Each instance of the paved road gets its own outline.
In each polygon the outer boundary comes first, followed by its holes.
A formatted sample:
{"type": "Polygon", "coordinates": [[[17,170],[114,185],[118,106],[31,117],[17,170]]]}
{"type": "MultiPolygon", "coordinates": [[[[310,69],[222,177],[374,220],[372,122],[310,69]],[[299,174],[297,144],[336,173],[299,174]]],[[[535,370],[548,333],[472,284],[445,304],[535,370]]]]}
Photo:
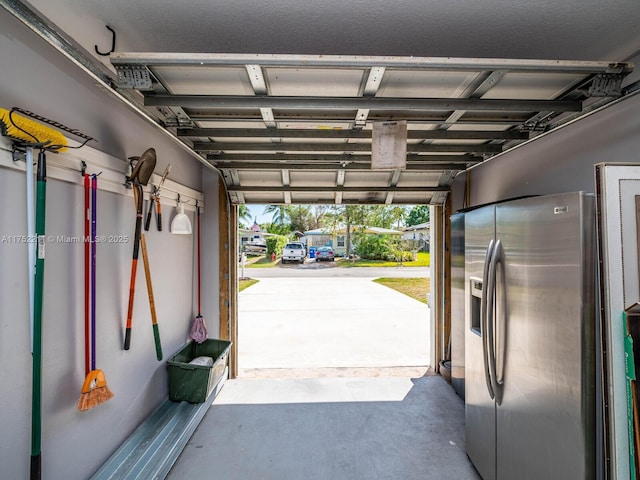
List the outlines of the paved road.
{"type": "MultiPolygon", "coordinates": [[[[260,279],[265,278],[294,278],[307,277],[311,278],[330,277],[357,278],[377,278],[382,277],[405,278],[416,278],[427,277],[431,274],[429,267],[340,267],[335,262],[317,262],[307,259],[304,264],[291,264],[281,265],[271,268],[251,268],[245,267],[244,272],[244,277],[260,279]]],[[[242,276],[242,268],[239,266],[239,275],[242,276]]]]}

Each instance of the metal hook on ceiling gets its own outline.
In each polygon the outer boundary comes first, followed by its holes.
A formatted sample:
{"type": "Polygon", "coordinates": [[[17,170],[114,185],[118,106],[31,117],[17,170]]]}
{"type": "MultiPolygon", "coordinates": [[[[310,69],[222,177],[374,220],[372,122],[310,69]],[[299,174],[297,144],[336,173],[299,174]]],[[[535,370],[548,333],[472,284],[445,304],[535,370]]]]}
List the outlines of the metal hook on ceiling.
{"type": "Polygon", "coordinates": [[[112,28],[107,25],[104,26],[112,33],[112,38],[111,49],[107,52],[102,52],[99,50],[97,45],[94,45],[95,52],[100,55],[103,56],[108,56],[115,51],[116,33],[112,28]]]}

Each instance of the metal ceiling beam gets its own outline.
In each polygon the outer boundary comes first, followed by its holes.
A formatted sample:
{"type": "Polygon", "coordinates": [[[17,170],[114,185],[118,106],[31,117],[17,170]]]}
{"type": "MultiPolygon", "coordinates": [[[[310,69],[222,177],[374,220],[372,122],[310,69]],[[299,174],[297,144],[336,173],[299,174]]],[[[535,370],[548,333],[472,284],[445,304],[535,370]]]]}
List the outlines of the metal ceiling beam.
{"type": "MultiPolygon", "coordinates": [[[[336,180],[336,187],[343,187],[345,182],[346,174],[346,169],[341,169],[337,171],[336,180]]],[[[334,203],[337,205],[341,204],[343,200],[343,192],[339,191],[340,192],[335,192],[334,197],[334,203]]]]}
{"type": "MultiPolygon", "coordinates": [[[[243,143],[193,142],[193,149],[199,152],[242,151],[282,152],[286,151],[297,152],[328,152],[332,151],[345,152],[371,152],[371,144],[365,143],[243,143]]],[[[435,152],[486,153],[499,153],[503,150],[500,145],[493,145],[483,144],[479,145],[431,144],[427,145],[421,144],[408,144],[406,152],[421,153],[435,152]]]]}
{"type": "Polygon", "coordinates": [[[348,193],[387,192],[392,191],[398,193],[417,193],[440,192],[447,192],[451,189],[449,187],[435,186],[409,187],[390,187],[386,186],[374,187],[340,187],[320,186],[298,187],[284,186],[280,187],[254,186],[228,186],[228,192],[241,192],[246,193],[255,192],[272,193],[276,192],[307,193],[337,192],[348,193]]]}
{"type": "MultiPolygon", "coordinates": [[[[332,163],[348,165],[361,163],[370,165],[371,161],[371,155],[313,154],[275,154],[271,153],[261,154],[247,154],[225,153],[216,155],[211,154],[207,156],[207,160],[215,162],[229,161],[254,162],[269,162],[276,163],[280,162],[283,168],[287,168],[291,165],[298,164],[332,163]]],[[[410,154],[407,157],[407,163],[415,162],[430,163],[474,164],[483,161],[483,157],[471,155],[424,155],[410,154]]]]}
{"type": "MultiPolygon", "coordinates": [[[[385,67],[372,67],[368,72],[366,81],[360,93],[361,96],[371,97],[375,96],[379,88],[385,73],[385,67]]],[[[358,109],[354,121],[354,126],[361,128],[366,126],[367,118],[371,110],[367,109],[358,109]]]]}
{"type": "MultiPolygon", "coordinates": [[[[266,95],[269,93],[266,81],[262,69],[260,65],[245,65],[246,71],[255,94],[258,95],[266,95]]],[[[267,127],[276,127],[276,123],[274,117],[272,109],[268,108],[260,108],[260,112],[264,122],[267,127]]]]}
{"type": "MultiPolygon", "coordinates": [[[[480,79],[481,81],[479,85],[472,85],[469,90],[463,93],[460,97],[467,98],[471,98],[476,99],[480,98],[498,83],[500,79],[502,79],[507,72],[504,70],[500,70],[487,73],[480,79]]],[[[462,117],[466,114],[466,110],[456,110],[446,120],[441,127],[442,128],[447,129],[458,121],[462,117]]]]}
{"type": "MultiPolygon", "coordinates": [[[[286,188],[290,186],[290,177],[289,170],[287,169],[282,169],[281,173],[282,181],[282,186],[286,188]]],[[[284,203],[287,204],[291,204],[291,192],[287,191],[284,191],[284,203]]]]}
{"type": "MultiPolygon", "coordinates": [[[[230,128],[180,128],[177,132],[177,137],[211,137],[226,138],[230,137],[239,138],[268,138],[277,137],[281,138],[336,139],[346,139],[350,138],[361,139],[372,139],[372,131],[360,129],[316,129],[306,128],[302,129],[286,128],[279,129],[241,128],[236,129],[230,128]]],[[[407,139],[443,139],[466,140],[495,140],[499,139],[510,140],[529,140],[529,133],[513,130],[501,131],[427,130],[407,130],[407,139]]]]}
{"type": "MultiPolygon", "coordinates": [[[[457,121],[457,125],[486,125],[511,127],[520,125],[531,117],[531,112],[478,112],[467,112],[464,117],[457,121]]],[[[278,121],[290,124],[301,123],[310,124],[329,125],[333,123],[349,123],[354,121],[351,115],[337,110],[332,112],[318,111],[313,113],[301,111],[278,111],[278,121]]],[[[227,110],[223,112],[189,110],[189,115],[192,120],[197,121],[233,123],[238,122],[244,123],[254,122],[262,126],[262,117],[259,112],[246,110],[238,111],[227,110]]],[[[440,125],[445,122],[449,115],[430,112],[383,112],[368,115],[368,122],[380,121],[406,120],[409,124],[422,125],[440,125]]]]}
{"type": "MultiPolygon", "coordinates": [[[[530,118],[530,113],[500,112],[467,112],[464,117],[455,122],[459,125],[483,125],[490,124],[496,126],[514,126],[522,124],[530,118]]],[[[320,111],[311,113],[299,111],[278,111],[278,121],[290,123],[313,123],[318,124],[343,123],[350,123],[354,121],[351,112],[332,111],[334,112],[320,111]]],[[[387,112],[370,114],[366,119],[371,122],[377,121],[405,120],[412,124],[421,125],[439,125],[445,122],[448,116],[447,111],[442,114],[411,112],[405,112],[399,113],[387,112]]],[[[219,121],[227,123],[240,122],[262,122],[263,119],[259,112],[247,111],[232,111],[216,112],[195,110],[191,109],[188,116],[195,121],[205,121],[214,122],[219,121]]]]}
{"type": "Polygon", "coordinates": [[[350,110],[367,109],[371,110],[438,111],[468,110],[472,111],[531,112],[544,111],[573,112],[582,110],[582,102],[574,100],[526,100],[494,99],[403,98],[381,97],[330,97],[294,96],[200,95],[148,94],[144,97],[144,106],[176,106],[186,108],[244,108],[304,109],[346,109],[350,110]]]}
{"type": "MultiPolygon", "coordinates": [[[[227,169],[244,170],[279,170],[286,169],[290,171],[338,170],[338,172],[358,170],[356,171],[371,171],[371,166],[365,163],[353,163],[345,165],[321,163],[315,164],[287,164],[264,162],[238,162],[212,162],[217,168],[223,170],[227,169]]],[[[426,172],[433,171],[437,172],[444,171],[458,171],[465,170],[468,165],[461,163],[442,164],[440,163],[408,163],[404,171],[422,171],[426,172]]],[[[478,161],[467,164],[472,165],[480,162],[478,161]]],[[[341,184],[337,183],[338,187],[341,184]]]]}
{"type": "Polygon", "coordinates": [[[634,66],[629,63],[598,61],[549,60],[523,59],[445,57],[381,56],[319,55],[238,54],[201,53],[113,52],[110,57],[112,65],[197,66],[241,66],[255,64],[270,66],[363,68],[379,67],[418,70],[459,70],[468,71],[505,69],[515,71],[566,72],[575,73],[599,73],[615,67],[621,68],[628,73],[634,66]]]}
{"type": "MultiPolygon", "coordinates": [[[[399,169],[395,169],[392,173],[390,177],[389,186],[392,187],[396,187],[400,179],[402,171],[399,169]]],[[[389,191],[386,195],[385,204],[389,205],[393,203],[394,191],[389,191]]]]}

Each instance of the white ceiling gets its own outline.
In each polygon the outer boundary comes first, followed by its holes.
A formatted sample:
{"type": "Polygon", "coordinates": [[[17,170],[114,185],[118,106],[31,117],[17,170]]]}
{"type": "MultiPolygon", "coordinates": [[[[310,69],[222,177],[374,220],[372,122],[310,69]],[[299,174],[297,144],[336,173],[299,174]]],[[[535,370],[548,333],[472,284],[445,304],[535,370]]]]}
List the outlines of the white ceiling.
{"type": "MultiPolygon", "coordinates": [[[[423,150],[454,149],[450,152],[429,152],[425,156],[443,168],[425,167],[423,158],[410,157],[411,168],[402,171],[374,172],[367,165],[368,152],[357,151],[358,145],[368,149],[372,140],[357,137],[338,139],[314,138],[327,129],[358,132],[354,122],[362,107],[337,109],[332,104],[307,108],[281,105],[267,108],[233,105],[248,96],[279,100],[288,97],[321,97],[330,101],[368,97],[366,84],[375,72],[367,63],[386,65],[379,84],[368,94],[387,100],[419,99],[540,100],[578,99],[584,106],[596,101],[573,91],[581,81],[590,81],[594,72],[550,71],[539,64],[534,69],[492,68],[448,68],[445,58],[442,68],[393,68],[399,57],[465,57],[472,59],[526,59],[618,62],[633,59],[640,48],[640,3],[636,0],[484,0],[476,2],[432,0],[323,0],[221,1],[115,0],[32,0],[30,4],[67,36],[114,72],[113,59],[124,65],[139,52],[159,52],[159,61],[140,62],[152,74],[155,94],[208,95],[232,103],[212,108],[199,97],[194,104],[172,96],[170,106],[148,106],[149,111],[165,120],[169,128],[178,117],[185,127],[231,129],[308,129],[309,138],[287,138],[284,134],[262,137],[238,131],[237,135],[193,135],[183,138],[221,171],[235,203],[439,203],[456,172],[524,140],[410,139],[409,147],[423,150]],[[110,58],[97,55],[93,49],[108,50],[112,39],[106,25],[116,30],[116,54],[110,58]],[[258,88],[247,65],[257,65],[257,76],[264,78],[265,92],[258,88]],[[335,156],[353,152],[356,162],[342,162],[335,156]],[[479,91],[477,86],[493,74],[497,81],[479,91]],[[213,54],[203,66],[191,54],[213,54]],[[446,156],[457,156],[458,166],[445,165],[446,156]],[[180,63],[161,60],[179,52],[180,63]],[[219,61],[224,53],[235,55],[235,61],[219,61]],[[319,144],[312,151],[297,152],[308,144],[319,144]],[[467,163],[461,155],[474,155],[467,163]],[[256,55],[253,59],[236,54],[256,55]],[[310,68],[309,60],[319,63],[310,68]]],[[[536,133],[523,127],[545,109],[481,111],[418,109],[413,107],[364,111],[368,115],[367,132],[373,120],[408,119],[409,135],[432,130],[536,133]]],[[[566,121],[573,113],[554,113],[545,120],[547,129],[566,121]]]]}
{"type": "Polygon", "coordinates": [[[124,51],[254,53],[485,57],[593,60],[622,60],[640,47],[640,5],[637,0],[489,0],[473,1],[451,0],[182,0],[33,0],[29,2],[92,52],[96,42],[104,50],[109,44],[108,33],[103,26],[110,25],[118,33],[117,50],[124,51]]]}

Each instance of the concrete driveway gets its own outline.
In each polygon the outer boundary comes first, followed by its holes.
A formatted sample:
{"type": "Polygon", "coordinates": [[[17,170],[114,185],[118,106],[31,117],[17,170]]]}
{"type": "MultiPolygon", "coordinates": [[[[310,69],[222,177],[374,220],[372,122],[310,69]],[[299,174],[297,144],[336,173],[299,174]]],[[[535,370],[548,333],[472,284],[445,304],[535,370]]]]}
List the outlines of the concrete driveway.
{"type": "MultiPolygon", "coordinates": [[[[429,308],[425,304],[372,281],[373,277],[329,277],[319,275],[296,277],[261,278],[260,282],[239,294],[239,322],[238,341],[240,370],[261,368],[274,369],[297,369],[331,367],[411,367],[429,365],[429,308]]],[[[245,275],[258,278],[257,269],[250,269],[245,275]]],[[[285,275],[285,269],[279,269],[281,274],[285,275]]],[[[304,273],[303,267],[296,269],[304,273]]]]}

